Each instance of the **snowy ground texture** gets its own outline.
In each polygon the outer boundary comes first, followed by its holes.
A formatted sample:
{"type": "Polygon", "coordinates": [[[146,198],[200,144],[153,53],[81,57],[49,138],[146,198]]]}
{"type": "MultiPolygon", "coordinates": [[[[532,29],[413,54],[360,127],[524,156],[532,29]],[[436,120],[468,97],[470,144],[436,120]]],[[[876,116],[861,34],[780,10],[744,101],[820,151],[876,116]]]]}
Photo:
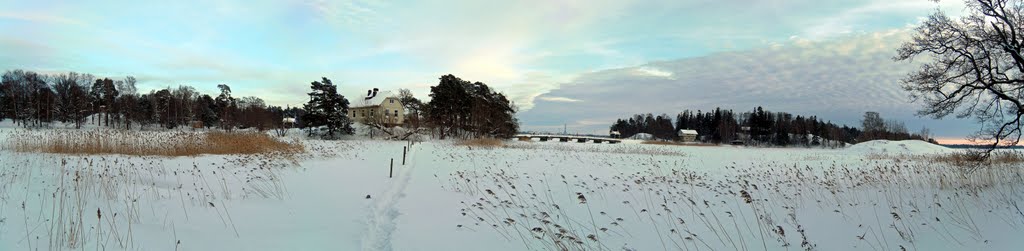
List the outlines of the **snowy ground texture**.
{"type": "MultiPolygon", "coordinates": [[[[0,250],[591,250],[1018,250],[1024,243],[1024,216],[1016,203],[1024,203],[1024,179],[1018,166],[996,166],[967,174],[933,161],[929,156],[949,151],[921,142],[873,142],[838,150],[803,149],[540,142],[507,142],[506,147],[488,148],[462,146],[446,141],[416,142],[402,166],[402,149],[408,142],[351,139],[340,141],[304,140],[308,153],[291,159],[273,155],[176,157],[77,156],[0,151],[0,250]],[[394,178],[388,178],[390,159],[395,158],[394,178]]],[[[19,129],[0,128],[0,142],[19,129]]]]}

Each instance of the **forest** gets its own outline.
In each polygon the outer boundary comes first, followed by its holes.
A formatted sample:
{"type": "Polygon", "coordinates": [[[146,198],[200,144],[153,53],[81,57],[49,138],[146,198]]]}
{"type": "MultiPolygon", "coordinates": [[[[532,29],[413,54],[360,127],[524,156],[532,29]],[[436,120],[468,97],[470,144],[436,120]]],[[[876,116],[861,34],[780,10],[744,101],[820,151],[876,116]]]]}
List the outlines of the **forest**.
{"type": "Polygon", "coordinates": [[[628,118],[618,119],[609,129],[618,133],[626,139],[640,133],[646,133],[659,140],[679,140],[678,131],[684,129],[696,130],[699,134],[698,141],[708,143],[728,143],[736,141],[754,145],[797,146],[815,146],[838,147],[843,143],[854,143],[878,139],[895,140],[917,139],[931,141],[928,128],[924,128],[919,132],[911,133],[902,122],[892,120],[886,121],[876,112],[866,112],[860,128],[843,125],[838,125],[815,116],[794,115],[786,112],[773,112],[757,107],[751,111],[740,113],[719,108],[706,112],[685,110],[674,117],[668,115],[638,114],[628,118]]]}
{"type": "Polygon", "coordinates": [[[136,127],[157,126],[170,129],[185,126],[208,128],[215,127],[228,130],[235,128],[247,128],[268,129],[279,125],[285,112],[281,107],[269,106],[260,97],[234,97],[230,86],[224,84],[218,85],[219,93],[209,94],[199,93],[194,87],[186,85],[153,90],[147,93],[139,93],[136,86],[137,78],[130,76],[119,78],[100,78],[91,74],[74,72],[55,74],[44,74],[22,70],[13,70],[4,72],[0,86],[0,119],[11,119],[17,124],[24,127],[49,127],[52,122],[59,122],[79,128],[88,124],[106,127],[129,129],[136,127]]]}

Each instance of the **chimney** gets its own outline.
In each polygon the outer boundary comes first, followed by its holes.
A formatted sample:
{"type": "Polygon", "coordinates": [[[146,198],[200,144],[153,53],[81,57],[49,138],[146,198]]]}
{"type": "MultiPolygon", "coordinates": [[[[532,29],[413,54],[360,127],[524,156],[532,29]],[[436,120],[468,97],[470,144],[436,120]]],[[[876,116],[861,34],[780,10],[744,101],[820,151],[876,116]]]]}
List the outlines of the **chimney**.
{"type": "Polygon", "coordinates": [[[373,88],[372,90],[368,90],[368,93],[366,97],[364,98],[367,100],[369,100],[373,98],[377,95],[378,91],[378,88],[373,88]]]}

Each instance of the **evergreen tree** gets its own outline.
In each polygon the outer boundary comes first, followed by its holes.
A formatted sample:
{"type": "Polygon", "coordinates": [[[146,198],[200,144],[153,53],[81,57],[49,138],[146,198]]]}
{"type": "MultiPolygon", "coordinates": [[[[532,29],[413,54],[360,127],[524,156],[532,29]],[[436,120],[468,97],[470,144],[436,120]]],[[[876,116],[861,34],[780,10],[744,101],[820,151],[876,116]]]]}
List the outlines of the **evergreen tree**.
{"type": "Polygon", "coordinates": [[[468,82],[449,74],[441,77],[438,85],[431,87],[430,100],[426,106],[428,111],[427,116],[428,120],[439,130],[440,138],[443,139],[452,134],[458,135],[458,130],[462,128],[467,115],[471,106],[471,101],[465,87],[468,85],[468,82]]]}
{"type": "Polygon", "coordinates": [[[151,98],[152,95],[147,95],[145,94],[140,96],[140,98],[136,100],[136,105],[132,108],[133,110],[134,120],[142,126],[153,123],[154,119],[154,107],[151,98]]]}
{"type": "Polygon", "coordinates": [[[232,90],[228,85],[224,84],[219,84],[218,88],[221,92],[216,99],[216,105],[219,109],[220,126],[225,130],[230,130],[233,126],[233,119],[231,115],[231,111],[236,108],[236,100],[231,96],[232,90]]]}
{"type": "Polygon", "coordinates": [[[202,122],[204,127],[209,127],[215,124],[219,120],[219,116],[217,112],[218,108],[216,105],[216,101],[210,96],[204,94],[199,97],[194,104],[196,106],[193,108],[194,114],[194,120],[202,122]]]}
{"type": "Polygon", "coordinates": [[[479,82],[472,83],[449,74],[441,77],[438,85],[431,87],[431,100],[424,107],[425,117],[428,123],[435,128],[441,139],[450,136],[473,137],[495,137],[508,138],[513,136],[518,130],[518,122],[515,117],[516,107],[504,94],[496,92],[483,83],[479,82]]]}
{"type": "Polygon", "coordinates": [[[106,107],[104,117],[104,126],[110,126],[110,113],[117,113],[117,108],[115,105],[115,100],[120,94],[116,87],[115,82],[108,78],[103,80],[102,87],[102,104],[106,107]]]}
{"type": "MultiPolygon", "coordinates": [[[[339,94],[335,85],[328,79],[324,77],[321,81],[315,81],[311,83],[311,91],[309,94],[310,99],[304,106],[306,113],[303,120],[311,127],[326,126],[327,132],[321,137],[333,139],[337,137],[337,134],[352,134],[354,131],[351,125],[352,124],[348,116],[349,101],[339,94]]],[[[312,135],[312,128],[309,135],[312,135]]]]}

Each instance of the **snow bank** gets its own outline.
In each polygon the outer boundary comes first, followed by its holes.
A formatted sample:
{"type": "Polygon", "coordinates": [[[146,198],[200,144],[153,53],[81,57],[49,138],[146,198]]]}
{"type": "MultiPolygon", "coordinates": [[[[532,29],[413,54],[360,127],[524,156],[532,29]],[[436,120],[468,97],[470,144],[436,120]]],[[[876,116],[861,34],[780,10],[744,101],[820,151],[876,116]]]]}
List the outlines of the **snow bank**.
{"type": "Polygon", "coordinates": [[[639,133],[629,137],[629,139],[642,140],[650,140],[654,139],[654,136],[652,134],[644,133],[639,133]]]}
{"type": "Polygon", "coordinates": [[[888,140],[874,140],[856,144],[849,147],[847,151],[864,153],[887,154],[937,154],[949,152],[951,149],[943,146],[930,143],[924,141],[916,140],[890,141],[888,140]]]}

